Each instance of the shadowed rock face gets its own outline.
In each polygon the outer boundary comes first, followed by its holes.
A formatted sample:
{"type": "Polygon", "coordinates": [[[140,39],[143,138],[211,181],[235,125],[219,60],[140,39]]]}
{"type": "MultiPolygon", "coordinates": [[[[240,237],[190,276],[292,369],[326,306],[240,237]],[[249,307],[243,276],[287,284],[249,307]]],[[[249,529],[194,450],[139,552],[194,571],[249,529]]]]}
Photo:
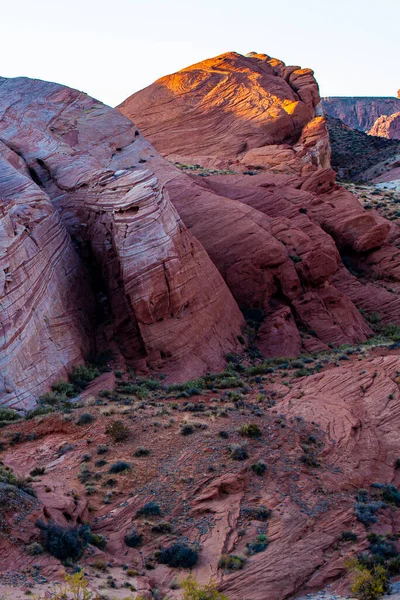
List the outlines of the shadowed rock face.
{"type": "Polygon", "coordinates": [[[140,156],[144,150],[154,157],[157,153],[140,135],[135,126],[118,112],[77,91],[54,84],[22,78],[6,80],[0,80],[0,193],[1,219],[0,318],[2,325],[0,344],[1,381],[0,394],[2,403],[24,406],[75,363],[81,361],[95,345],[96,334],[91,315],[95,307],[94,294],[102,307],[103,317],[99,350],[112,345],[115,338],[124,358],[137,369],[145,371],[149,368],[162,370],[175,380],[187,379],[223,365],[225,352],[237,348],[242,316],[225,283],[200,244],[185,227],[151,169],[140,156]]]}
{"type": "Polygon", "coordinates": [[[231,289],[239,305],[244,308],[262,308],[266,316],[258,331],[257,345],[265,356],[295,355],[302,351],[364,340],[371,332],[357,308],[371,307],[371,300],[360,282],[342,266],[341,256],[348,265],[361,266],[371,287],[377,312],[385,306],[387,320],[399,322],[400,298],[394,291],[398,283],[399,251],[393,244],[399,238],[396,228],[373,211],[366,212],[354,196],[335,183],[335,174],[330,167],[329,140],[325,120],[320,114],[318,86],[311,70],[288,66],[266,55],[253,53],[246,56],[229,53],[202,62],[165,77],[130,97],[118,109],[132,119],[162,154],[182,167],[192,166],[191,175],[176,171],[173,166],[146,155],[159,178],[166,186],[173,202],[185,223],[204,246],[231,289]],[[378,267],[378,255],[386,257],[385,275],[378,267]],[[384,288],[391,277],[397,282],[391,291],[384,288]],[[376,283],[376,279],[383,279],[383,286],[376,283]]]}
{"type": "Polygon", "coordinates": [[[372,128],[376,120],[383,115],[390,115],[400,111],[400,98],[390,97],[327,97],[322,100],[324,111],[330,116],[339,119],[352,128],[367,132],[372,128]]]}

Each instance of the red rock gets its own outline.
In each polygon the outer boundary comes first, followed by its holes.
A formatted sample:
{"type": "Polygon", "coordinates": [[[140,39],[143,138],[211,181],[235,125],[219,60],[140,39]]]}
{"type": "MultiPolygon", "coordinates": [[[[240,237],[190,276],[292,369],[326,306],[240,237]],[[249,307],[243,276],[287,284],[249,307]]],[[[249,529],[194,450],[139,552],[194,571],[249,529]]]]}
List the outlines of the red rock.
{"type": "Polygon", "coordinates": [[[185,227],[151,169],[142,159],[143,150],[156,156],[155,150],[140,136],[135,126],[118,112],[74,90],[46,82],[19,78],[0,81],[0,106],[3,167],[0,194],[3,199],[2,217],[1,296],[3,331],[0,359],[2,370],[1,402],[20,407],[31,405],[34,397],[87,355],[96,335],[85,314],[94,308],[85,268],[72,246],[71,235],[98,286],[96,292],[112,325],[107,327],[101,343],[107,347],[117,337],[119,350],[130,364],[139,370],[158,369],[176,380],[187,380],[208,370],[223,368],[226,351],[238,349],[237,335],[241,332],[242,316],[225,283],[200,244],[185,227]],[[63,226],[51,202],[60,212],[63,226]]]}
{"type": "Polygon", "coordinates": [[[368,133],[374,136],[384,137],[390,139],[400,140],[400,111],[391,115],[382,115],[377,119],[368,133]]]}
{"type": "MultiPolygon", "coordinates": [[[[267,316],[258,334],[258,345],[267,357],[282,353],[293,355],[311,344],[299,342],[298,323],[317,334],[317,347],[365,340],[372,332],[351,300],[360,295],[339,289],[337,274],[342,273],[340,253],[345,256],[351,252],[353,262],[362,261],[366,272],[385,278],[397,272],[397,259],[388,262],[389,255],[395,255],[393,225],[372,211],[366,212],[356,197],[337,184],[329,159],[329,141],[324,118],[320,114],[318,87],[311,70],[285,66],[282,62],[264,55],[252,53],[246,57],[231,53],[201,62],[162,79],[123,102],[119,109],[134,120],[155,145],[169,160],[203,167],[202,177],[177,172],[172,166],[146,156],[169,191],[172,200],[183,220],[204,246],[225,279],[241,307],[261,307],[267,316]],[[287,136],[282,110],[291,115],[293,135],[287,136]],[[229,174],[215,174],[208,172],[210,166],[230,169],[229,174]],[[385,255],[385,273],[378,274],[378,255],[385,255]],[[253,169],[253,178],[246,175],[243,169],[253,169]],[[294,99],[293,112],[289,111],[287,102],[294,99]],[[252,210],[243,211],[243,204],[252,210]]],[[[397,297],[392,297],[393,304],[397,306],[397,297]]],[[[378,299],[380,286],[376,285],[378,299]]]]}

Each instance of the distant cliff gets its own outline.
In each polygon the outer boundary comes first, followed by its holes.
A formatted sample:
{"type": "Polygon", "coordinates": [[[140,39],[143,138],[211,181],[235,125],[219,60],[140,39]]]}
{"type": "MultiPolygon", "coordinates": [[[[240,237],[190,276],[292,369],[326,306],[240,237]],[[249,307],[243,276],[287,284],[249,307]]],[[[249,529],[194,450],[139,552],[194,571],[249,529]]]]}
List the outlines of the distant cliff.
{"type": "Polygon", "coordinates": [[[372,136],[377,136],[387,138],[393,140],[400,140],[400,112],[389,115],[383,115],[377,119],[373,126],[368,133],[372,136]]]}
{"type": "Polygon", "coordinates": [[[400,97],[328,97],[323,99],[323,106],[326,113],[330,116],[339,119],[352,128],[366,132],[372,128],[376,120],[383,115],[391,115],[400,111],[400,97]]]}

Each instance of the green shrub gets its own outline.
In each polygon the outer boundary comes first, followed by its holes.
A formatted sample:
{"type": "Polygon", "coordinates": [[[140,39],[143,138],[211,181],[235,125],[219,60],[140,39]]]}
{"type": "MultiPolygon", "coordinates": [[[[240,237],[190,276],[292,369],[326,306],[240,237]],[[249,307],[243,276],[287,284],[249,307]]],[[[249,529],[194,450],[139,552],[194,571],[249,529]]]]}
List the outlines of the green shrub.
{"type": "Polygon", "coordinates": [[[218,564],[219,568],[229,571],[233,571],[242,569],[244,567],[246,560],[243,556],[239,555],[229,554],[223,554],[220,559],[218,564]]]}
{"type": "Polygon", "coordinates": [[[84,413],[80,415],[76,423],[77,425],[82,426],[90,424],[95,421],[95,417],[92,414],[88,413],[84,413]]]}
{"type": "Polygon", "coordinates": [[[185,543],[176,542],[167,548],[161,548],[159,555],[159,562],[173,568],[191,568],[198,562],[198,551],[194,548],[185,543]]]}
{"type": "Polygon", "coordinates": [[[136,457],[142,457],[147,456],[150,454],[150,450],[147,449],[143,447],[138,447],[135,452],[134,455],[136,457]]]}
{"type": "Polygon", "coordinates": [[[341,534],[340,539],[345,542],[356,542],[358,539],[357,535],[354,532],[350,531],[343,531],[341,534]]]}
{"type": "Polygon", "coordinates": [[[110,466],[109,472],[113,474],[117,474],[131,469],[131,465],[128,463],[124,461],[117,461],[110,466]]]}
{"type": "Polygon", "coordinates": [[[194,433],[195,429],[193,425],[188,423],[186,423],[181,425],[181,434],[185,436],[190,435],[194,433]]]}
{"type": "Polygon", "coordinates": [[[251,469],[256,475],[261,476],[265,473],[267,469],[267,465],[262,461],[260,460],[250,466],[251,469]]]}
{"type": "Polygon", "coordinates": [[[150,502],[146,503],[142,508],[137,511],[136,516],[160,516],[161,514],[161,510],[160,505],[153,501],[150,502]]]}
{"type": "Polygon", "coordinates": [[[15,410],[4,407],[0,407],[0,421],[10,422],[20,420],[21,418],[20,414],[16,411],[15,410]]]}
{"type": "Polygon", "coordinates": [[[208,585],[204,586],[200,586],[192,576],[190,576],[180,584],[184,592],[182,600],[228,600],[226,596],[219,593],[214,583],[213,582],[208,585]]]}
{"type": "Polygon", "coordinates": [[[36,467],[30,471],[30,476],[34,477],[37,476],[43,475],[45,472],[45,467],[36,467]]]}
{"type": "Polygon", "coordinates": [[[141,545],[142,541],[142,535],[141,535],[136,531],[138,530],[132,530],[131,532],[127,533],[124,539],[125,543],[128,547],[135,548],[141,545]]]}
{"type": "Polygon", "coordinates": [[[107,426],[105,433],[109,435],[113,438],[114,442],[119,442],[127,440],[130,434],[130,430],[122,421],[116,420],[107,426]]]}
{"type": "Polygon", "coordinates": [[[262,521],[267,521],[271,515],[271,511],[263,505],[256,507],[247,507],[242,510],[243,514],[248,517],[255,520],[262,521]]]}
{"type": "Polygon", "coordinates": [[[70,382],[79,390],[85,389],[90,382],[100,375],[98,368],[92,365],[81,365],[73,368],[69,376],[70,382]]]}
{"type": "Polygon", "coordinates": [[[41,530],[45,549],[50,554],[63,561],[68,560],[76,561],[81,558],[88,543],[88,527],[83,527],[65,528],[51,521],[47,524],[41,521],[37,521],[36,525],[41,530]]]}
{"type": "Polygon", "coordinates": [[[249,456],[245,445],[243,444],[231,444],[228,449],[229,449],[230,455],[233,460],[241,461],[246,460],[249,456]]]}
{"type": "Polygon", "coordinates": [[[41,554],[44,550],[41,544],[37,542],[33,542],[25,547],[26,552],[31,555],[33,556],[41,554]]]}
{"type": "Polygon", "coordinates": [[[151,529],[153,533],[159,533],[163,534],[166,533],[170,533],[172,529],[170,523],[163,521],[163,522],[153,525],[151,529]]]}
{"type": "Polygon", "coordinates": [[[258,425],[257,424],[249,423],[251,424],[246,424],[241,427],[239,431],[242,436],[248,437],[254,439],[260,438],[262,436],[262,432],[258,425]]]}

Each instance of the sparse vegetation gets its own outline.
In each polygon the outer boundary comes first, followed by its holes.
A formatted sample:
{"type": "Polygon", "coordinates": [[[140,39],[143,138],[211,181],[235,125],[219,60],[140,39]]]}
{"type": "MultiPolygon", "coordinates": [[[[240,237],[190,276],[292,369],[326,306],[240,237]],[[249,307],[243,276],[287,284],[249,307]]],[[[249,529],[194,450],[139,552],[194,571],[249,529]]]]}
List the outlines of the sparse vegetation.
{"type": "Polygon", "coordinates": [[[89,541],[89,528],[84,526],[82,527],[65,528],[51,521],[46,524],[40,520],[35,523],[42,533],[44,547],[48,553],[63,561],[67,560],[76,561],[80,559],[89,541]]]}
{"type": "Polygon", "coordinates": [[[198,551],[193,547],[185,543],[176,542],[167,548],[161,548],[159,555],[159,563],[166,564],[170,567],[177,568],[191,568],[198,562],[198,551]]]}
{"type": "Polygon", "coordinates": [[[220,559],[218,565],[221,569],[229,571],[241,570],[244,566],[246,561],[245,557],[241,555],[227,554],[223,554],[220,559]]]}
{"type": "Polygon", "coordinates": [[[158,503],[152,501],[145,504],[142,508],[137,511],[136,516],[160,516],[162,513],[161,509],[158,503]]]}
{"type": "Polygon", "coordinates": [[[105,433],[109,435],[113,440],[115,442],[119,442],[126,441],[130,435],[130,431],[128,427],[120,420],[116,420],[107,426],[105,433]]]}

